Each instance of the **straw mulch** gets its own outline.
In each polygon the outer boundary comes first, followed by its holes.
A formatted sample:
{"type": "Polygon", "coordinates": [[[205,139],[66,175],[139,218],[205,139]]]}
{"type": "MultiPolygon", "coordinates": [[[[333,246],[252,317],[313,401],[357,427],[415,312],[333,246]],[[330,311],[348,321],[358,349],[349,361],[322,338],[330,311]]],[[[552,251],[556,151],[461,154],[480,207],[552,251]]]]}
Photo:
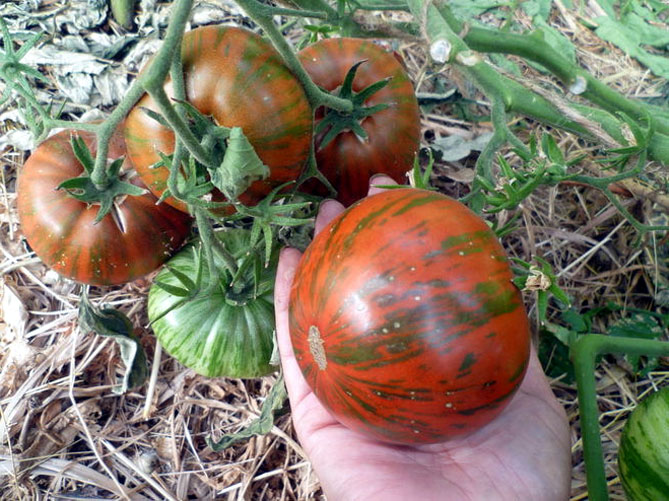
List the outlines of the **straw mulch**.
{"type": "MultiPolygon", "coordinates": [[[[131,318],[157,378],[150,390],[147,385],[119,396],[111,390],[124,371],[117,346],[112,340],[81,332],[76,321],[81,287],[50,272],[26,247],[16,213],[16,177],[28,153],[17,144],[24,128],[11,102],[0,108],[0,134],[16,141],[0,148],[1,181],[0,186],[0,292],[3,309],[0,334],[0,499],[130,498],[135,499],[256,499],[261,500],[323,499],[319,482],[294,435],[289,415],[281,416],[268,436],[253,438],[221,452],[212,452],[204,438],[238,430],[256,417],[275,377],[252,381],[203,378],[164,354],[157,360],[155,339],[147,326],[146,299],[152,276],[121,287],[91,289],[92,302],[117,307],[131,318]]],[[[653,240],[636,245],[637,233],[595,189],[567,184],[539,190],[522,204],[516,230],[503,240],[509,255],[529,260],[539,254],[549,261],[579,313],[611,302],[628,307],[652,308],[656,264],[650,258],[653,240]]],[[[666,360],[645,378],[636,378],[627,360],[606,356],[597,370],[603,444],[612,499],[624,499],[616,473],[616,449],[626,416],[642,395],[668,382],[669,366],[666,360]]],[[[627,96],[656,96],[665,82],[649,73],[645,68],[583,27],[575,16],[557,1],[550,22],[573,42],[581,65],[627,96]]],[[[135,54],[95,59],[109,65],[107,81],[96,74],[84,105],[75,101],[65,107],[65,115],[75,120],[92,110],[108,111],[115,98],[104,89],[122,89],[157,44],[147,40],[135,54]]],[[[572,500],[587,499],[575,386],[558,377],[552,384],[571,421],[573,461],[572,500]]],[[[452,107],[447,102],[423,114],[424,144],[455,134],[469,140],[491,130],[489,123],[474,123],[452,118],[452,107]]],[[[33,22],[25,30],[50,29],[48,40],[77,34],[75,25],[56,21],[82,2],[47,0],[29,13],[33,22]]],[[[476,155],[475,151],[460,160],[435,164],[434,183],[444,192],[458,197],[467,192],[476,155]]],[[[397,45],[420,92],[434,92],[434,76],[420,44],[405,41],[397,45]]],[[[587,157],[574,168],[589,171],[598,168],[594,160],[595,147],[568,133],[550,131],[569,159],[586,153],[587,157]]],[[[37,91],[42,102],[63,100],[68,81],[54,64],[40,62],[40,69],[52,82],[37,91]]],[[[238,10],[221,11],[222,1],[199,2],[193,25],[211,22],[244,22],[238,10]]],[[[144,0],[142,7],[153,6],[152,14],[142,10],[145,33],[164,25],[167,6],[144,0]]],[[[467,83],[444,68],[444,81],[478,100],[477,111],[484,115],[488,103],[467,83]]],[[[629,210],[642,219],[662,209],[640,196],[623,199],[629,210]]],[[[545,75],[523,64],[523,79],[550,90],[556,84],[545,75]]],[[[124,33],[105,18],[99,24],[80,28],[81,33],[124,33]]],[[[519,133],[524,140],[547,129],[539,124],[525,121],[519,133]]],[[[529,315],[536,320],[534,295],[526,294],[529,315]]],[[[518,11],[517,20],[530,28],[530,20],[518,11]]],[[[598,319],[592,329],[604,332],[607,325],[598,319]]],[[[660,175],[661,165],[649,164],[648,171],[660,175]]],[[[504,223],[512,214],[502,213],[493,217],[504,223]]],[[[559,323],[556,309],[548,310],[552,320],[559,323]]]]}

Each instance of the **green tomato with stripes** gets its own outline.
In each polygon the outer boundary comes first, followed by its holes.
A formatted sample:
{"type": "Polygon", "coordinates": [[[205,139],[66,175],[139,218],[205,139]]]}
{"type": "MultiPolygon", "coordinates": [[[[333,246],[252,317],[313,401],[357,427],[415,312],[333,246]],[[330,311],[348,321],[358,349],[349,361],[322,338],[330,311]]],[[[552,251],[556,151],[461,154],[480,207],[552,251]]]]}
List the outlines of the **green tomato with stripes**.
{"type": "Polygon", "coordinates": [[[637,406],[631,414],[623,430],[618,457],[619,474],[625,493],[630,501],[669,501],[669,385],[645,398],[637,406]]]}
{"type": "Polygon", "coordinates": [[[214,250],[214,261],[217,273],[211,273],[207,265],[201,242],[197,241],[188,245],[170,260],[157,276],[150,290],[148,300],[148,314],[154,333],[165,350],[185,366],[206,377],[252,378],[267,375],[278,368],[272,362],[275,329],[273,295],[278,255],[277,249],[272,249],[269,261],[265,263],[266,254],[263,245],[252,245],[250,230],[235,228],[215,233],[221,245],[231,256],[234,266],[218,252],[214,250]]]}

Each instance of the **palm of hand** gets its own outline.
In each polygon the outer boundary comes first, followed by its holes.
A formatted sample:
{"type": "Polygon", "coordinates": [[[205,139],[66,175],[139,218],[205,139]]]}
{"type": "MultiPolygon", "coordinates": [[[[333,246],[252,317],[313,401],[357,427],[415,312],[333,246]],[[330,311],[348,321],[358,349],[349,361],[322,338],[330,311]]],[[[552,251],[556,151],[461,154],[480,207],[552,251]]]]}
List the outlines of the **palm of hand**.
{"type": "MultiPolygon", "coordinates": [[[[564,411],[551,392],[534,350],[525,380],[508,406],[498,418],[474,434],[439,444],[411,447],[380,443],[349,430],[333,418],[312,393],[302,375],[293,354],[288,331],[288,301],[290,286],[300,255],[295,249],[288,249],[282,253],[277,277],[275,300],[278,339],[284,374],[290,398],[293,420],[298,437],[317,474],[329,499],[346,501],[363,500],[475,500],[490,501],[499,499],[540,500],[560,500],[569,498],[570,452],[569,431],[564,411]]],[[[325,204],[317,222],[317,231],[342,209],[334,204],[325,204]]]]}

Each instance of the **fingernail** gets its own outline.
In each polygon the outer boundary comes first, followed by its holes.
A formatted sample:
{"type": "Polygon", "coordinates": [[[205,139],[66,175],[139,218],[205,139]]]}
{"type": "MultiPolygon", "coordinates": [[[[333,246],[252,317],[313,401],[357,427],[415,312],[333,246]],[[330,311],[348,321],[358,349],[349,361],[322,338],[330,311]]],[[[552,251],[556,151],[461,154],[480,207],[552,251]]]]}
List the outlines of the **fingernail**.
{"type": "Polygon", "coordinates": [[[334,204],[338,204],[340,202],[338,202],[334,199],[326,199],[322,201],[319,207],[319,213],[322,209],[323,210],[334,204]]]}
{"type": "Polygon", "coordinates": [[[382,173],[377,173],[372,176],[369,181],[370,186],[381,185],[391,185],[398,184],[394,180],[387,175],[382,173]]]}

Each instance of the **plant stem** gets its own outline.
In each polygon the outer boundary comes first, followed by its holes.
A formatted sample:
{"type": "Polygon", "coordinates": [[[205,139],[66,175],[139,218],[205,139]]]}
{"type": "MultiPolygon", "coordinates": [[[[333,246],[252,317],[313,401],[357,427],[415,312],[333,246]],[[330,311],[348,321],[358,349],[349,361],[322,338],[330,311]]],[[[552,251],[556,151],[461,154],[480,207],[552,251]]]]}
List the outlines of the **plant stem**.
{"type": "Polygon", "coordinates": [[[643,103],[630,100],[601,82],[553,49],[544,39],[543,34],[540,30],[535,31],[528,35],[523,35],[476,27],[471,27],[463,37],[464,42],[471,48],[480,52],[493,53],[513,54],[540,64],[558,78],[571,90],[579,80],[584,87],[582,91],[576,92],[581,96],[611,113],[623,112],[637,120],[643,120],[650,114],[652,118],[656,120],[656,129],[663,134],[669,134],[669,121],[666,117],[658,116],[643,103]]]}
{"type": "MultiPolygon", "coordinates": [[[[119,104],[105,121],[101,125],[97,133],[97,151],[95,165],[91,178],[92,182],[99,188],[104,188],[109,182],[106,170],[108,147],[109,139],[123,119],[143,94],[145,90],[150,92],[159,90],[164,92],[162,87],[170,67],[173,56],[179,58],[182,35],[192,7],[192,0],[177,0],[173,6],[168,27],[163,45],[151,62],[149,66],[135,81],[119,104]]],[[[188,129],[179,116],[174,120],[175,111],[166,95],[161,110],[164,114],[170,114],[173,120],[188,129]],[[169,108],[173,113],[168,112],[165,108],[169,108]],[[165,107],[165,100],[168,106],[165,107]]]]}
{"type": "Polygon", "coordinates": [[[183,200],[183,195],[178,186],[178,177],[181,166],[185,156],[185,152],[182,141],[177,137],[175,140],[175,147],[172,159],[172,164],[169,166],[170,170],[167,182],[167,187],[171,196],[179,200],[183,200]]]}
{"type": "Polygon", "coordinates": [[[182,140],[184,145],[197,161],[210,168],[215,168],[209,154],[202,146],[197,138],[173,106],[171,101],[162,86],[148,91],[162,113],[163,117],[174,131],[177,136],[182,140]]]}
{"type": "Polygon", "coordinates": [[[623,112],[636,120],[645,120],[650,116],[657,130],[650,139],[648,150],[651,157],[665,164],[669,164],[669,135],[664,130],[669,127],[669,115],[666,111],[625,98],[567,60],[551,48],[538,33],[530,35],[517,35],[481,28],[468,28],[454,16],[444,0],[435,0],[433,4],[426,4],[419,0],[407,0],[413,16],[420,21],[428,45],[441,41],[447,41],[450,47],[447,61],[452,63],[494,103],[496,99],[503,99],[506,112],[518,113],[589,138],[594,139],[592,131],[570,115],[579,115],[599,126],[611,137],[621,145],[629,144],[623,133],[627,126],[615,117],[614,113],[623,112]],[[593,108],[565,101],[560,108],[547,99],[510,78],[500,74],[473,52],[471,48],[492,52],[515,53],[544,65],[568,85],[574,84],[578,78],[582,78],[586,89],[580,94],[603,109],[593,108]]]}
{"type": "Polygon", "coordinates": [[[571,358],[574,365],[577,384],[583,446],[586,465],[586,475],[589,497],[590,501],[599,501],[608,500],[606,476],[603,460],[596,395],[596,386],[594,374],[595,368],[595,358],[601,354],[623,353],[636,355],[653,356],[669,356],[669,342],[592,334],[579,336],[571,345],[571,358]]]}
{"type": "Polygon", "coordinates": [[[337,97],[323,91],[314,83],[297,58],[292,48],[275,25],[271,17],[267,16],[264,12],[261,5],[254,0],[237,0],[237,2],[256,23],[263,29],[275,48],[281,55],[285,63],[302,85],[309,101],[313,109],[323,106],[339,111],[348,112],[352,112],[353,106],[350,100],[337,97]]]}
{"type": "Polygon", "coordinates": [[[326,14],[328,18],[336,18],[338,15],[337,11],[333,8],[324,0],[290,0],[290,3],[302,10],[309,11],[318,11],[322,12],[326,14]]]}
{"type": "Polygon", "coordinates": [[[212,283],[218,281],[219,273],[214,258],[214,252],[217,252],[222,259],[231,276],[235,276],[238,270],[237,261],[215,236],[209,219],[205,210],[197,208],[195,210],[196,220],[209,268],[212,283]]]}

